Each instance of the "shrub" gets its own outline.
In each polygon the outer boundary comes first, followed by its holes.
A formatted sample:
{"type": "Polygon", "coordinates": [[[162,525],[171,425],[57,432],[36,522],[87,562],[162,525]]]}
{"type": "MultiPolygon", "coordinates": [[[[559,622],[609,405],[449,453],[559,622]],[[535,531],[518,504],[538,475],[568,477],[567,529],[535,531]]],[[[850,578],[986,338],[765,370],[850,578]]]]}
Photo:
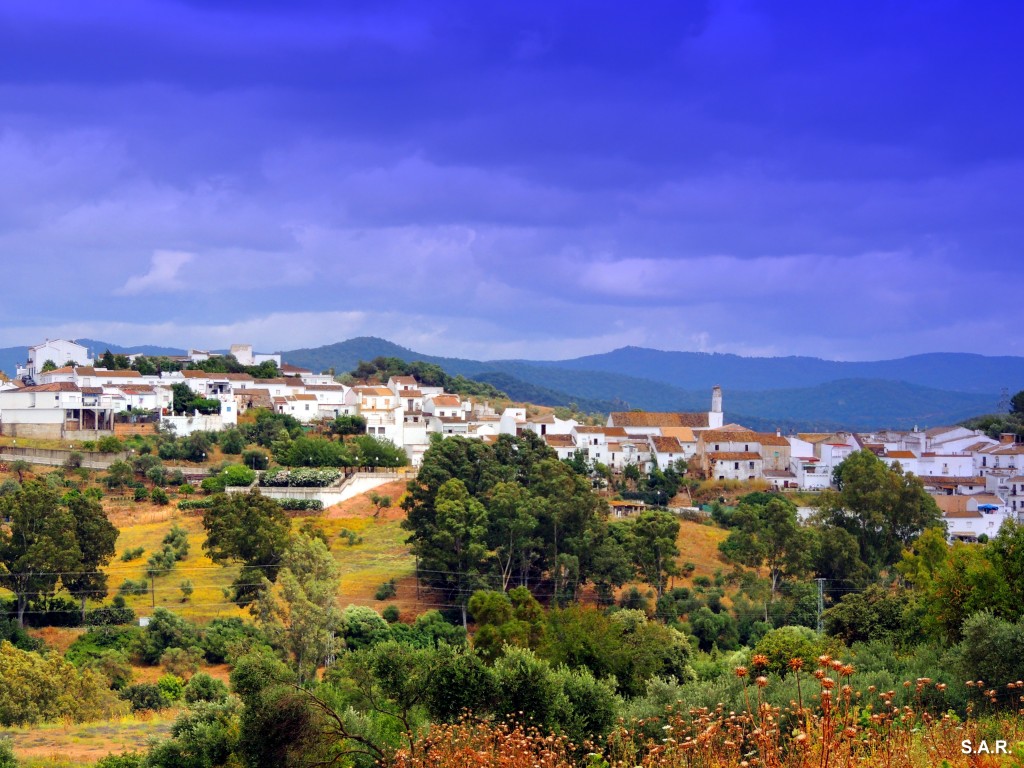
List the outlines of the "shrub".
{"type": "Polygon", "coordinates": [[[400,613],[398,607],[395,605],[390,605],[385,607],[381,615],[389,624],[393,624],[399,621],[400,617],[400,613]]]}
{"type": "Polygon", "coordinates": [[[149,493],[145,487],[136,487],[134,490],[134,501],[139,502],[144,501],[149,497],[149,493]]]}
{"type": "Polygon", "coordinates": [[[120,691],[120,697],[129,703],[133,712],[161,710],[169,706],[170,702],[157,684],[149,683],[140,683],[127,686],[120,691]]]}
{"type": "Polygon", "coordinates": [[[102,500],[103,496],[103,492],[101,488],[97,486],[93,486],[88,488],[83,492],[83,496],[88,499],[92,499],[98,501],[102,500]]]}
{"type": "Polygon", "coordinates": [[[64,463],[64,467],[70,469],[76,469],[82,467],[83,458],[83,454],[79,452],[75,451],[68,455],[64,463]]]}
{"type": "Polygon", "coordinates": [[[123,451],[123,444],[121,440],[115,436],[105,436],[97,441],[96,446],[98,451],[104,453],[117,453],[123,451]]]}
{"type": "Polygon", "coordinates": [[[285,511],[322,511],[324,506],[322,501],[314,499],[306,499],[285,498],[276,500],[285,511]]]}
{"type": "Polygon", "coordinates": [[[391,636],[388,624],[372,607],[350,605],[342,612],[341,621],[341,634],[345,641],[347,647],[353,650],[372,647],[378,643],[388,640],[391,636]]]}
{"type": "Polygon", "coordinates": [[[812,668],[816,658],[824,651],[822,641],[814,631],[806,627],[788,626],[769,631],[758,641],[754,648],[754,654],[766,656],[768,660],[767,670],[783,676],[787,673],[789,660],[796,658],[804,659],[806,668],[812,668]]]}
{"type": "Polygon", "coordinates": [[[185,686],[182,678],[174,674],[168,673],[160,677],[157,682],[157,686],[168,701],[172,702],[177,701],[182,698],[185,686]]]}
{"type": "Polygon", "coordinates": [[[207,509],[213,506],[213,497],[200,499],[186,499],[179,501],[177,506],[179,510],[207,509]]]}
{"type": "Polygon", "coordinates": [[[327,487],[341,477],[341,471],[334,469],[327,469],[302,467],[289,470],[278,469],[264,473],[260,478],[260,485],[267,487],[327,487]]]}
{"type": "Polygon", "coordinates": [[[203,649],[197,646],[193,646],[186,649],[175,647],[166,649],[160,658],[160,666],[169,674],[182,678],[186,678],[198,671],[200,665],[203,659],[203,649]]]}
{"type": "Polygon", "coordinates": [[[145,476],[157,487],[162,487],[166,485],[168,481],[167,474],[167,470],[162,466],[154,466],[145,471],[145,476]]]}
{"type": "Polygon", "coordinates": [[[396,597],[397,591],[395,580],[393,578],[381,584],[377,589],[375,595],[375,600],[382,601],[396,597]]]}
{"type": "Polygon", "coordinates": [[[269,456],[263,451],[254,448],[254,449],[245,450],[242,454],[242,459],[245,466],[255,470],[266,470],[269,465],[269,456]]]}
{"type": "Polygon", "coordinates": [[[242,452],[246,444],[246,439],[242,432],[237,428],[233,428],[223,431],[219,436],[219,444],[223,453],[227,455],[238,455],[242,452]]]}
{"type": "Polygon", "coordinates": [[[101,759],[94,764],[93,768],[145,768],[146,764],[146,756],[144,753],[132,752],[120,754],[111,754],[101,759]]]}
{"type": "Polygon", "coordinates": [[[0,768],[17,768],[18,764],[13,751],[12,741],[10,737],[2,737],[0,740],[0,768]]]}
{"type": "Polygon", "coordinates": [[[226,486],[249,486],[256,480],[256,472],[249,468],[240,464],[233,464],[224,469],[221,475],[224,481],[226,486]]]}
{"type": "Polygon", "coordinates": [[[190,679],[184,690],[184,699],[186,703],[191,704],[201,701],[220,703],[226,700],[228,693],[227,686],[221,681],[204,672],[199,672],[190,679]]]}
{"type": "Polygon", "coordinates": [[[126,579],[119,588],[118,593],[122,596],[141,596],[146,594],[149,590],[149,582],[145,579],[136,580],[126,579]]]}
{"type": "Polygon", "coordinates": [[[134,548],[128,548],[123,551],[120,559],[124,562],[129,562],[141,558],[145,550],[142,546],[134,548]]]}
{"type": "Polygon", "coordinates": [[[151,491],[151,498],[153,502],[159,506],[166,506],[169,502],[169,498],[166,492],[163,488],[157,487],[151,491]]]}
{"type": "Polygon", "coordinates": [[[85,612],[85,625],[90,626],[118,625],[134,623],[136,616],[134,610],[127,606],[122,595],[115,595],[110,606],[104,606],[85,612]]]}
{"type": "Polygon", "coordinates": [[[225,477],[218,475],[215,476],[204,478],[201,483],[201,488],[206,494],[224,493],[226,486],[225,477]]]}
{"type": "Polygon", "coordinates": [[[224,663],[255,644],[265,641],[262,634],[257,627],[236,617],[215,618],[206,627],[202,637],[201,646],[205,653],[205,658],[211,663],[224,663]]]}
{"type": "Polygon", "coordinates": [[[198,634],[195,627],[183,618],[161,607],[157,607],[143,633],[141,644],[141,654],[144,661],[150,664],[158,664],[165,650],[169,648],[190,648],[198,645],[198,634]]]}

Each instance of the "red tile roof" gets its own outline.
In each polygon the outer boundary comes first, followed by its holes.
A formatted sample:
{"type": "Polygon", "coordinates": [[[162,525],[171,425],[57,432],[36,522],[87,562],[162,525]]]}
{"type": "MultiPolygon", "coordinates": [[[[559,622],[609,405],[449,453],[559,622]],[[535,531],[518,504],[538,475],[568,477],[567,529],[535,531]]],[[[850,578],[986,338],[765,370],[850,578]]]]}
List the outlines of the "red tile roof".
{"type": "Polygon", "coordinates": [[[630,427],[679,427],[704,428],[708,426],[708,413],[700,413],[658,412],[634,411],[614,412],[610,414],[613,426],[630,427]]]}

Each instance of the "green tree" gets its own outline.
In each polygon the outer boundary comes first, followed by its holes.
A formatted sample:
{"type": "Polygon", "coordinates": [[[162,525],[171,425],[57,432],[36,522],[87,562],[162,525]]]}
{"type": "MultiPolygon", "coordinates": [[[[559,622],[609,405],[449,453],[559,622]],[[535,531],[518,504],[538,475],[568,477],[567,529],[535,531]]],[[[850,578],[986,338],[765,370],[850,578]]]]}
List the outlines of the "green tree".
{"type": "Polygon", "coordinates": [[[1024,415],[1024,389],[1014,394],[1010,401],[1010,413],[1018,415],[1024,415]]]}
{"type": "Polygon", "coordinates": [[[888,466],[870,451],[862,450],[852,454],[834,469],[834,481],[839,491],[824,490],[819,500],[817,518],[823,525],[844,529],[855,537],[860,548],[861,559],[875,575],[900,560],[903,549],[926,528],[941,525],[941,514],[934,500],[924,489],[920,479],[911,474],[905,474],[899,465],[888,466]]]}
{"type": "Polygon", "coordinates": [[[680,573],[676,560],[680,553],[676,545],[679,529],[679,523],[675,516],[670,513],[662,511],[645,511],[630,521],[633,562],[646,582],[654,586],[659,597],[664,593],[668,577],[680,573]]]}
{"type": "Polygon", "coordinates": [[[484,583],[484,568],[488,555],[486,540],[487,513],[483,505],[471,496],[462,480],[452,479],[441,486],[435,502],[437,525],[434,534],[429,541],[415,542],[414,551],[423,561],[444,572],[451,596],[461,608],[463,627],[467,622],[467,603],[472,593],[484,583]]]}
{"type": "Polygon", "coordinates": [[[30,600],[53,593],[58,582],[58,574],[77,570],[82,560],[82,552],[74,536],[76,523],[70,510],[61,503],[56,491],[37,481],[30,481],[23,484],[16,492],[0,497],[0,518],[7,517],[10,522],[0,530],[0,585],[14,593],[16,615],[19,626],[24,626],[24,614],[30,600]]]}
{"type": "Polygon", "coordinates": [[[488,523],[487,542],[494,555],[501,578],[502,589],[507,590],[514,573],[518,573],[521,586],[529,573],[531,556],[536,549],[537,541],[535,534],[537,520],[531,513],[533,502],[527,490],[520,484],[509,482],[499,482],[491,489],[487,503],[488,523]]]}
{"type": "Polygon", "coordinates": [[[117,488],[122,488],[131,485],[134,481],[134,471],[132,467],[128,462],[122,461],[115,461],[108,467],[107,474],[104,480],[108,488],[112,489],[117,488]]]}
{"type": "Polygon", "coordinates": [[[768,567],[771,586],[771,598],[774,603],[780,580],[787,576],[801,576],[807,572],[811,564],[813,537],[799,522],[795,505],[788,500],[778,496],[773,496],[764,503],[751,503],[743,499],[731,516],[732,529],[726,540],[719,545],[719,549],[728,560],[753,568],[768,567]]]}
{"type": "Polygon", "coordinates": [[[264,578],[273,583],[290,542],[290,521],[279,503],[261,495],[257,488],[246,494],[219,494],[213,497],[209,508],[204,511],[203,525],[208,535],[203,547],[214,562],[222,564],[241,562],[242,567],[233,584],[233,600],[240,605],[248,605],[261,591],[264,578]]]}
{"type": "Polygon", "coordinates": [[[42,365],[40,369],[40,373],[47,373],[57,369],[57,364],[51,359],[47,359],[42,365]]]}
{"type": "Polygon", "coordinates": [[[74,537],[80,551],[81,557],[73,572],[62,577],[63,586],[79,598],[84,623],[87,598],[102,599],[108,594],[108,575],[101,569],[108,564],[116,552],[116,543],[119,533],[118,528],[112,524],[98,501],[75,494],[68,498],[67,505],[74,522],[74,537]]]}
{"type": "Polygon", "coordinates": [[[257,622],[274,645],[287,653],[299,683],[313,679],[318,668],[332,650],[332,638],[340,627],[340,613],[334,603],[341,580],[337,563],[321,540],[299,534],[286,552],[275,585],[265,580],[263,592],[253,606],[257,622]]]}

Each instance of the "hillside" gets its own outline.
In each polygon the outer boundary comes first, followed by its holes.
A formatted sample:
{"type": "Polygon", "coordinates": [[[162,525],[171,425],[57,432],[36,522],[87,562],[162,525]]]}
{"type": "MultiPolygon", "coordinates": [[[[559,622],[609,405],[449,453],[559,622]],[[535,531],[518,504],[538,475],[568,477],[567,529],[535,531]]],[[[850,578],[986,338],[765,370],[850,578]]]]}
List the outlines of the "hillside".
{"type": "MultiPolygon", "coordinates": [[[[917,380],[928,380],[921,370],[931,364],[937,379],[943,376],[960,384],[970,381],[973,355],[928,355],[878,363],[839,363],[811,358],[743,358],[733,355],[713,355],[626,348],[602,355],[557,362],[513,360],[480,361],[424,355],[382,339],[363,337],[329,346],[283,353],[284,360],[316,369],[348,370],[362,361],[381,355],[423,360],[441,365],[447,371],[491,383],[517,400],[552,406],[575,404],[586,412],[628,409],[702,411],[709,406],[709,389],[721,374],[728,419],[762,429],[912,428],[955,422],[994,408],[998,399],[994,391],[949,390],[895,378],[835,377],[846,370],[915,371],[917,380]],[[604,370],[584,369],[583,365],[605,366],[604,370]],[[957,366],[962,368],[954,378],[950,373],[957,366]]],[[[1020,363],[1024,382],[1024,358],[982,358],[984,371],[998,371],[1008,380],[1020,363]]]]}

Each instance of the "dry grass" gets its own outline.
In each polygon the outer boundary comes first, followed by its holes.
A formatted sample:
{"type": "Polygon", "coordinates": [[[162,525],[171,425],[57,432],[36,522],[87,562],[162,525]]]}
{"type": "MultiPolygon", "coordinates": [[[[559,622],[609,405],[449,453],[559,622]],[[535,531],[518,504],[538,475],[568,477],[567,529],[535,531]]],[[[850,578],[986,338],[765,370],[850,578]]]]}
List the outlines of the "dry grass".
{"type": "Polygon", "coordinates": [[[12,740],[15,753],[20,765],[37,767],[48,766],[87,766],[109,754],[145,750],[152,739],[168,735],[172,724],[177,714],[177,710],[168,710],[160,713],[137,713],[114,720],[71,725],[60,723],[37,725],[30,728],[13,728],[0,731],[0,736],[9,736],[12,740]]]}

